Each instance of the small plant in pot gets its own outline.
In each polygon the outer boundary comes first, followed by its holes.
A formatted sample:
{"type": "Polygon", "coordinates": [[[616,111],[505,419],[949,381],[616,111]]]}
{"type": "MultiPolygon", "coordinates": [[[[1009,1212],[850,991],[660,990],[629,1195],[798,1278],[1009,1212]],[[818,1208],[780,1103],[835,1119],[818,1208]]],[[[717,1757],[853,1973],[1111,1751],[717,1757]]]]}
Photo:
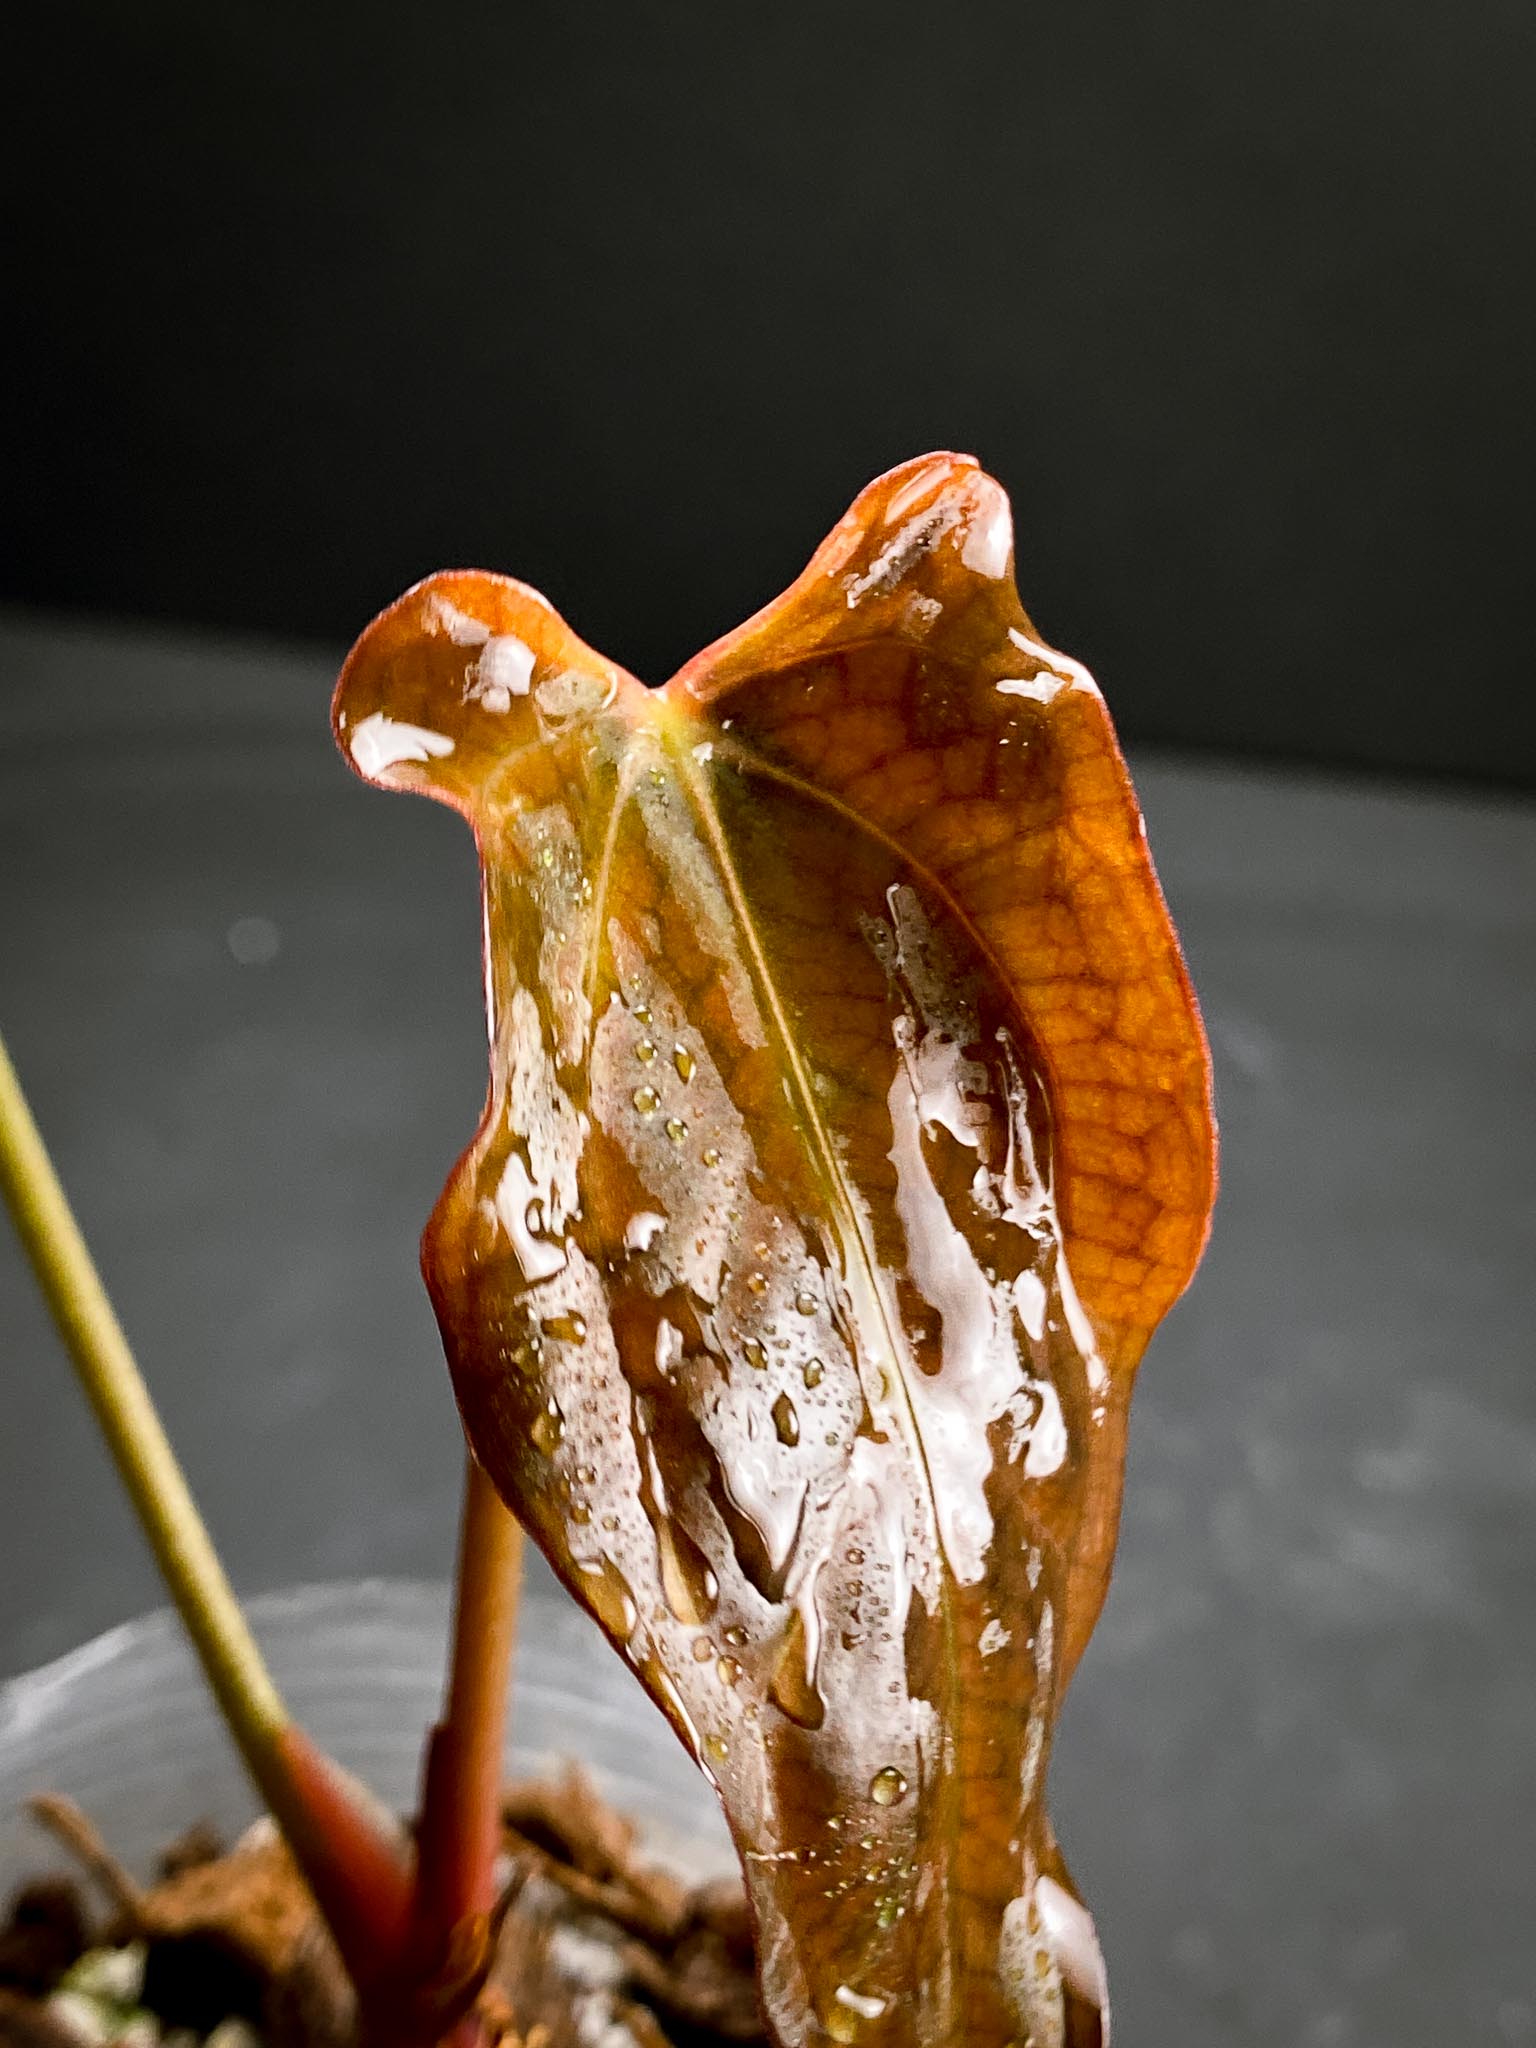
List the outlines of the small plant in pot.
{"type": "MultiPolygon", "coordinates": [[[[10,1199],[175,1597],[279,1834],[200,1868],[203,1891],[247,1881],[287,1929],[285,1996],[261,2007],[268,2033],[380,2045],[576,2038],[581,2029],[531,1963],[530,1869],[636,1944],[634,2037],[976,2048],[1088,2048],[1109,2038],[1104,1961],[1045,1814],[1045,1779],[1055,1718],[1104,1598],[1115,1543],[1131,1382],[1146,1342],[1199,1259],[1215,1185],[1208,1063],[1197,1012],[1104,702],[1088,673],[1039,639],[1016,597],[1006,496],[968,457],[930,455],[871,484],[785,594],[654,692],[584,645],[536,592],[490,573],[442,573],[415,587],[368,628],[346,661],[333,706],[338,744],[368,781],[447,802],[471,824],[483,867],[490,1084],[484,1117],[427,1225],[422,1258],[469,1444],[451,1667],[410,1827],[379,1811],[290,1720],[220,1572],[7,1069],[3,1153],[10,1199]],[[636,1674],[720,1796],[744,1888],[691,1892],[637,1866],[621,1827],[578,1788],[503,1795],[502,1730],[523,1529],[636,1674]]],[[[184,1891],[117,1901],[151,1945],[193,1924],[184,1891]]]]}

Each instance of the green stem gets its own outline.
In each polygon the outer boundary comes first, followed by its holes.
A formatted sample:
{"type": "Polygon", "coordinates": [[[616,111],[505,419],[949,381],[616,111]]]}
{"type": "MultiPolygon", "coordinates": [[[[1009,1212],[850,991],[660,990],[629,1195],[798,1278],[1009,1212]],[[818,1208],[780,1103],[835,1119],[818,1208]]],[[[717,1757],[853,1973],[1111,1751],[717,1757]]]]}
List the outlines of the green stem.
{"type": "Polygon", "coordinates": [[[253,1774],[260,1780],[273,1743],[289,1718],[224,1573],[33,1119],[6,1048],[0,1039],[0,1179],[18,1231],[168,1588],[196,1647],[222,1712],[253,1774]]]}
{"type": "Polygon", "coordinates": [[[0,1182],[20,1236],[147,1539],[234,1740],[258,1787],[329,1915],[339,1906],[354,1938],[344,1948],[396,1936],[407,1897],[408,1872],[396,1846],[380,1837],[344,1784],[293,1725],[224,1572],[26,1102],[18,1077],[0,1037],[0,1182]]]}

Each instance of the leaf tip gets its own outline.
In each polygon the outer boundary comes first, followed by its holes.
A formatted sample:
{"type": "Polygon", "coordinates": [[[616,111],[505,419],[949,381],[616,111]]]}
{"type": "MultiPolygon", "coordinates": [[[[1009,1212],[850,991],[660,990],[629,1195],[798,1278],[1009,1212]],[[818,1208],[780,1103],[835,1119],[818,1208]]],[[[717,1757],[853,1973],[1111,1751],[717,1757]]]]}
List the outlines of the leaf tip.
{"type": "Polygon", "coordinates": [[[487,777],[508,754],[548,735],[575,713],[611,701],[622,672],[580,640],[545,597],[516,579],[480,570],[442,571],[414,585],[369,624],[347,655],[332,700],[332,730],[343,757],[362,778],[379,786],[425,793],[469,814],[487,777]]]}

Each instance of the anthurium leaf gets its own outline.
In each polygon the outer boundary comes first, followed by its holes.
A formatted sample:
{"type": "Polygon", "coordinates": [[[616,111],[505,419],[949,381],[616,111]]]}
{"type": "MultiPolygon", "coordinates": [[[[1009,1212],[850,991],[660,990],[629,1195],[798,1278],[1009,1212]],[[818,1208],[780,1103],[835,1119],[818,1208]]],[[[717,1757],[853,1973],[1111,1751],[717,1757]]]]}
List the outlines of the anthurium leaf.
{"type": "Polygon", "coordinates": [[[1043,1777],[1061,1692],[1100,1607],[1114,1544],[1129,1384],[1148,1335],[1195,1267],[1213,1193],[1213,1135],[1202,1031],[1103,702],[1087,673],[1040,642],[1014,593],[1007,499],[969,458],[933,455],[872,484],[785,595],[654,693],[584,646],[534,592],[491,574],[439,575],[408,593],[358,641],[336,694],[337,736],[365,776],[453,803],[473,825],[484,866],[492,1082],[485,1119],[429,1222],[423,1260],[471,1444],[508,1501],[635,1669],[720,1791],[757,1916],[764,2011],[778,2040],[1078,2047],[1108,2039],[1101,1958],[1044,1816],[1043,1777]]]}

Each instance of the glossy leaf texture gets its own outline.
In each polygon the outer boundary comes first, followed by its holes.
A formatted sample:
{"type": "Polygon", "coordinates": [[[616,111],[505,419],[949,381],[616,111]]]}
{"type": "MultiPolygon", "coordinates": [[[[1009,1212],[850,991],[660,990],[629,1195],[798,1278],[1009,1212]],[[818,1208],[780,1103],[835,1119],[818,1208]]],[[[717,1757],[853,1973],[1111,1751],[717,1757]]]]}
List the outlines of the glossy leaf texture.
{"type": "Polygon", "coordinates": [[[536,593],[487,573],[441,574],[411,591],[369,628],[349,658],[335,701],[339,742],[370,780],[442,798],[470,819],[483,857],[492,1084],[484,1121],[429,1222],[423,1260],[471,1444],[508,1501],[635,1669],[721,1793],[758,1919],[764,2011],[779,2042],[1074,2046],[1108,2039],[1102,1961],[1045,1819],[1043,1780],[1060,1696],[1099,1610],[1112,1558],[1131,1377],[1148,1335],[1197,1262],[1214,1189],[1213,1136],[1203,1035],[1102,697],[1084,670],[1040,641],[1017,600],[1006,496],[969,458],[938,454],[897,469],[866,490],[787,593],[654,692],[583,645],[536,593]]]}

